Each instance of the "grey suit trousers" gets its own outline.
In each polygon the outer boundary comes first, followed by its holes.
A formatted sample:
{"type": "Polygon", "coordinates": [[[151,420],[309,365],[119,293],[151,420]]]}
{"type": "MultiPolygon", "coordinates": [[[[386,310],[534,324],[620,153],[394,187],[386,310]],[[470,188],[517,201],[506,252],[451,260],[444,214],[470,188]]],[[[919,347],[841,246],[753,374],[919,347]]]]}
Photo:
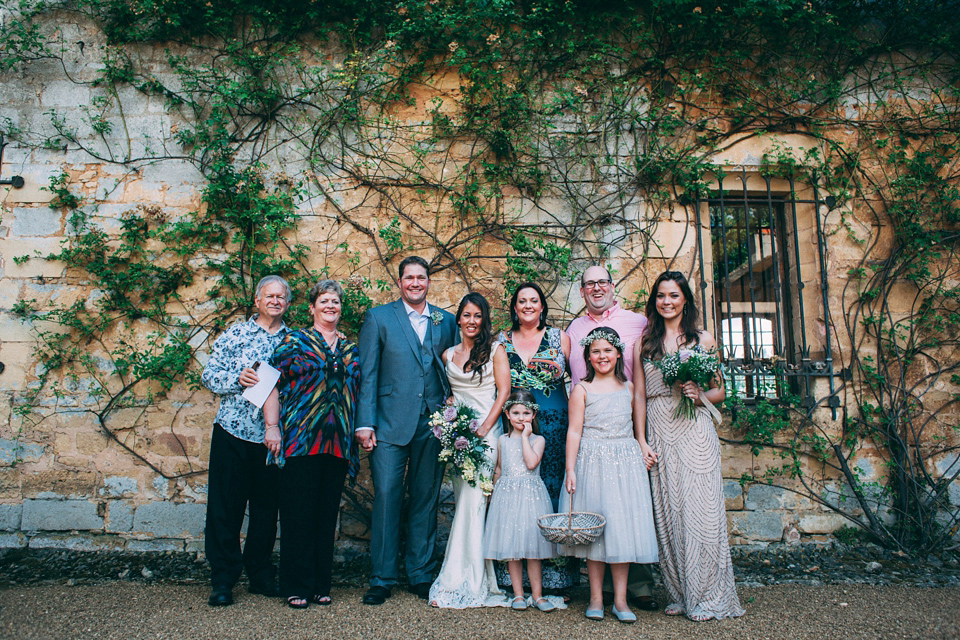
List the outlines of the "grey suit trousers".
{"type": "Polygon", "coordinates": [[[408,518],[406,524],[406,572],[410,585],[432,582],[434,576],[436,561],[437,511],[444,467],[437,459],[441,448],[439,440],[433,436],[428,427],[429,414],[420,415],[415,436],[408,445],[398,445],[379,441],[371,455],[371,467],[374,487],[373,524],[371,544],[373,571],[369,582],[371,586],[393,587],[398,580],[401,530],[400,516],[405,492],[409,494],[408,518]]]}

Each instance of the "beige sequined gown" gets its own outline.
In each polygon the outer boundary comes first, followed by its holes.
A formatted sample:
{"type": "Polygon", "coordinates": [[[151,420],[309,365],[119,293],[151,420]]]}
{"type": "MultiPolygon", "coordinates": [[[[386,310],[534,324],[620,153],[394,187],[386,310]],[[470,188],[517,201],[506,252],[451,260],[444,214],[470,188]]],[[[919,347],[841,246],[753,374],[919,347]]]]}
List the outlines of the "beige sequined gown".
{"type": "Polygon", "coordinates": [[[696,420],[674,419],[673,414],[680,397],[679,390],[666,386],[659,370],[651,362],[643,362],[646,390],[646,421],[648,442],[660,458],[650,473],[655,522],[660,553],[660,568],[671,603],[681,605],[688,616],[737,617],[744,613],[737,596],[729,547],[721,470],[720,444],[711,419],[705,409],[698,408],[696,420]]]}

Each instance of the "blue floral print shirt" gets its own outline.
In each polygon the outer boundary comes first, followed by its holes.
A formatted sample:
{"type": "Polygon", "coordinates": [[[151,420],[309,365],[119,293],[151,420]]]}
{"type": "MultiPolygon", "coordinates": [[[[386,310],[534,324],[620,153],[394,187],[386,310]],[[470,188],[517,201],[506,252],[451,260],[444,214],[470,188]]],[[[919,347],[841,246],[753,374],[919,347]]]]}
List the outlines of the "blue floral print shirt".
{"type": "Polygon", "coordinates": [[[264,421],[261,410],[241,396],[245,388],[239,383],[239,375],[244,368],[251,367],[258,361],[269,363],[274,351],[289,331],[285,324],[273,335],[256,323],[257,314],[248,320],[235,323],[214,342],[213,353],[202,374],[202,382],[209,389],[220,396],[220,403],[215,422],[234,437],[251,442],[263,442],[265,430],[264,421]]]}

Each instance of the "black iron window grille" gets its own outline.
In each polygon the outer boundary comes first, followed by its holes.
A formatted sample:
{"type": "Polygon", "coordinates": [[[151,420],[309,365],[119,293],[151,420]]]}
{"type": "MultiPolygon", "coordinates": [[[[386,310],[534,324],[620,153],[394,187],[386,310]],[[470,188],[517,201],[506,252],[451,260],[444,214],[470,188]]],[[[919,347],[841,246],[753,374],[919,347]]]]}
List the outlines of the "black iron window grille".
{"type": "Polygon", "coordinates": [[[696,204],[699,217],[698,247],[701,270],[701,299],[704,325],[718,339],[729,394],[751,402],[762,398],[774,401],[789,395],[798,397],[808,412],[825,402],[835,411],[839,404],[835,391],[830,325],[827,314],[828,290],[821,214],[833,206],[833,198],[821,200],[816,184],[800,185],[804,198],[798,197],[798,187],[792,179],[773,178],[744,170],[723,176],[723,188],[696,204]],[[826,387],[818,384],[817,379],[826,379],[826,387]]]}

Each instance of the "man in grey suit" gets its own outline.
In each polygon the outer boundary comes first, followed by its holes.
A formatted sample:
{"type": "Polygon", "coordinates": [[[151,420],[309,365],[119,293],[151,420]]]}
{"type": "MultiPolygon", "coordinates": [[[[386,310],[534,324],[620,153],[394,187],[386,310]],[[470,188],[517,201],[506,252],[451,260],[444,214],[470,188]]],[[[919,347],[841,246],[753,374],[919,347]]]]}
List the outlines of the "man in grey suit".
{"type": "Polygon", "coordinates": [[[361,375],[356,437],[363,449],[370,453],[374,489],[371,546],[373,568],[369,588],[362,600],[364,604],[379,605],[390,596],[398,577],[401,504],[406,490],[409,494],[406,569],[412,592],[426,600],[433,579],[438,507],[443,468],[437,459],[441,446],[428,427],[429,417],[451,393],[440,355],[459,339],[454,315],[427,304],[426,298],[430,283],[428,262],[414,255],[403,260],[399,268],[400,299],[367,311],[359,336],[361,375]]]}

